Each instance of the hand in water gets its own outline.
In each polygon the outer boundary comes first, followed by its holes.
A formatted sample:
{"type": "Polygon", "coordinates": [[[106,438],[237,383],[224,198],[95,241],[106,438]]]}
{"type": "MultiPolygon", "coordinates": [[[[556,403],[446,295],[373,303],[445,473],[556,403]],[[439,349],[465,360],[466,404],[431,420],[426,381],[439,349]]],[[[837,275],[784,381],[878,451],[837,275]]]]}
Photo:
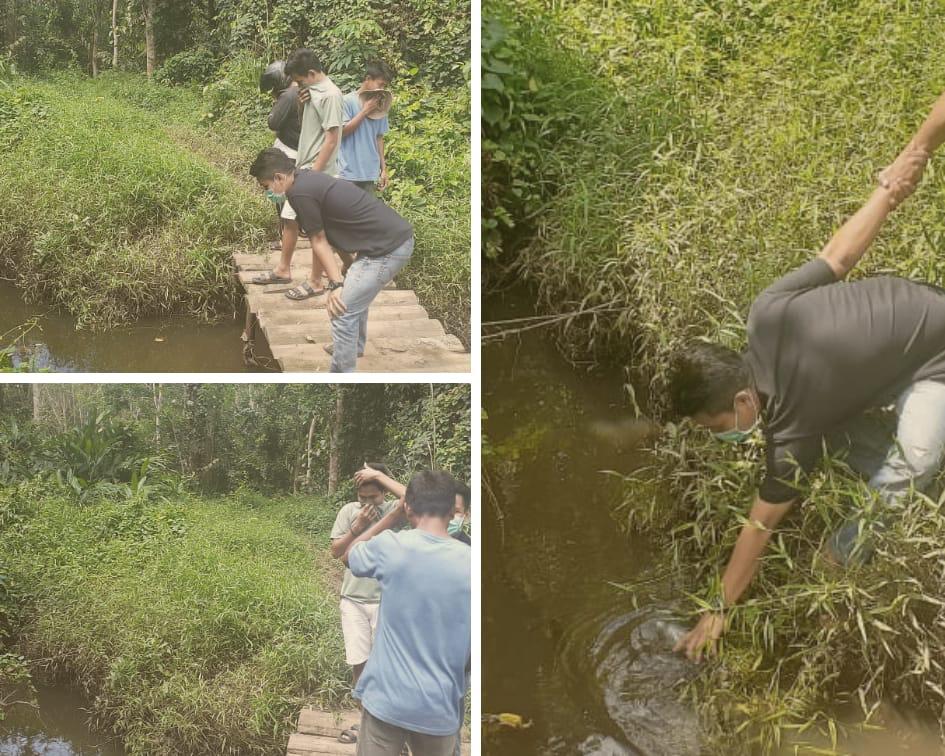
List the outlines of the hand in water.
{"type": "Polygon", "coordinates": [[[684,651],[689,661],[702,662],[703,653],[706,649],[711,653],[714,649],[715,643],[721,636],[724,630],[724,617],[720,614],[708,613],[703,615],[695,627],[679,640],[674,647],[675,652],[684,651]]]}

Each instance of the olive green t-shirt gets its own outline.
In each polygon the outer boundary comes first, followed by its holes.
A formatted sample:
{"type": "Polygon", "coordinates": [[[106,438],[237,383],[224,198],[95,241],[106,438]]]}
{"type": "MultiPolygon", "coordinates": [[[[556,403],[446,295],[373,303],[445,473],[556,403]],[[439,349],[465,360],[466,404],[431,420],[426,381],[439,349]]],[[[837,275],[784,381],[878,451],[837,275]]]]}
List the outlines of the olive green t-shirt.
{"type": "MultiPolygon", "coordinates": [[[[341,590],[341,597],[360,603],[379,603],[381,594],[380,585],[377,580],[370,578],[358,578],[351,573],[350,569],[346,569],[343,578],[341,590]]],[[[345,505],[338,513],[330,535],[331,541],[345,536],[351,529],[353,524],[361,510],[362,506],[360,502],[356,501],[345,505]]],[[[393,500],[384,502],[379,508],[381,518],[389,512],[398,503],[393,500]]]]}
{"type": "Polygon", "coordinates": [[[338,172],[337,158],[341,140],[340,130],[343,125],[343,94],[327,77],[322,81],[309,87],[310,99],[304,104],[296,165],[300,168],[309,168],[319,155],[325,140],[326,130],[335,127],[339,128],[337,144],[334,151],[322,171],[331,176],[336,176],[338,172]]]}

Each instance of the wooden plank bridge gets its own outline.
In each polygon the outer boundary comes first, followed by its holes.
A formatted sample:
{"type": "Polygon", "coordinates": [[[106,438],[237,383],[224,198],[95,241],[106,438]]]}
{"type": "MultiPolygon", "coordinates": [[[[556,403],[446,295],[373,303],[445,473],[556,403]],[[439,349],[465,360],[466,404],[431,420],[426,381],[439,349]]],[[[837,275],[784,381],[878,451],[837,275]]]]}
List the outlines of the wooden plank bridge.
{"type": "MultiPolygon", "coordinates": [[[[327,712],[318,710],[312,707],[307,707],[300,712],[296,733],[290,736],[287,748],[287,756],[313,756],[325,754],[341,755],[345,754],[352,755],[356,754],[357,748],[356,744],[345,744],[336,740],[342,731],[360,722],[360,713],[357,709],[338,712],[327,712]]],[[[469,732],[464,727],[461,748],[462,756],[470,756],[469,732]]]]}
{"type": "MultiPolygon", "coordinates": [[[[296,302],[284,296],[286,290],[308,278],[311,268],[310,244],[300,241],[293,259],[293,285],[261,285],[251,283],[252,278],[273,267],[279,258],[279,250],[258,254],[234,254],[233,259],[239,280],[244,288],[247,312],[247,334],[263,333],[278,367],[283,371],[328,372],[331,356],[323,347],[331,343],[330,323],[325,310],[326,295],[296,302]]],[[[368,336],[364,356],[358,360],[357,370],[361,372],[469,372],[471,356],[457,337],[446,333],[439,321],[430,318],[412,290],[397,289],[391,284],[377,296],[369,311],[368,336]]]]}

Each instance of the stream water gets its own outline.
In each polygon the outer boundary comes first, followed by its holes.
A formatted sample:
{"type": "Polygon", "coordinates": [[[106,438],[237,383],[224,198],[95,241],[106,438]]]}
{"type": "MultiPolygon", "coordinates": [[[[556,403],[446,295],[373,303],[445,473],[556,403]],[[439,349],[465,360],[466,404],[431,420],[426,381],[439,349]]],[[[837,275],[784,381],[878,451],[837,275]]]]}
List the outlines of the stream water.
{"type": "Polygon", "coordinates": [[[87,725],[86,701],[79,693],[67,687],[41,686],[37,688],[39,709],[29,706],[13,706],[6,713],[6,718],[0,722],[0,756],[121,756],[126,752],[103,737],[92,732],[87,725]]]}
{"type": "Polygon", "coordinates": [[[14,364],[29,364],[33,369],[60,372],[245,372],[240,337],[243,325],[242,318],[229,319],[219,324],[205,324],[181,317],[143,320],[131,326],[115,328],[102,332],[75,329],[75,319],[40,305],[26,303],[18,290],[8,281],[0,280],[0,350],[8,346],[27,327],[14,356],[14,364]]]}
{"type": "MultiPolygon", "coordinates": [[[[620,375],[591,375],[566,363],[539,330],[483,347],[484,430],[490,444],[484,452],[484,502],[482,560],[483,565],[482,634],[483,674],[482,710],[486,714],[515,713],[531,725],[525,728],[486,727],[483,751],[488,756],[591,754],[599,756],[694,756],[701,752],[699,725],[691,710],[679,703],[676,687],[699,670],[670,650],[685,626],[658,557],[643,539],[622,536],[610,513],[620,491],[614,476],[601,471],[630,472],[647,462],[641,449],[650,426],[633,418],[620,375]],[[617,584],[635,583],[639,607],[617,584]]],[[[842,742],[840,752],[867,756],[942,756],[936,732],[916,718],[888,709],[884,719],[894,732],[856,732],[842,742]]],[[[529,298],[520,292],[486,302],[485,321],[531,316],[529,298]]],[[[829,753],[829,739],[823,738],[815,744],[829,753]]]]}

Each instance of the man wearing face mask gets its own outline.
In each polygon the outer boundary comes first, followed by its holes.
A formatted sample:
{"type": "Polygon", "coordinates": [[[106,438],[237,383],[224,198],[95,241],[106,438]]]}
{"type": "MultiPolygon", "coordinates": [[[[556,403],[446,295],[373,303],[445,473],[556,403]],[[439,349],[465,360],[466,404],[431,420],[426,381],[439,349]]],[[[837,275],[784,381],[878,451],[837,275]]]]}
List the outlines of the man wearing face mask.
{"type": "MultiPolygon", "coordinates": [[[[824,441],[830,447],[846,447],[850,464],[889,502],[911,489],[927,487],[939,469],[945,447],[945,291],[930,285],[889,275],[848,282],[842,280],[864,255],[892,209],[915,189],[909,180],[885,181],[838,231],[818,256],[776,281],[757,297],[748,314],[746,350],[740,354],[721,346],[702,343],[689,345],[675,357],[670,380],[671,403],[677,415],[687,417],[724,441],[741,442],[762,425],[766,442],[766,474],[723,575],[720,612],[706,614],[676,646],[692,659],[700,661],[704,649],[720,637],[724,628],[724,608],[737,602],[752,581],[772,532],[798,497],[797,483],[821,459],[824,441]],[[865,411],[894,404],[896,425],[885,434],[865,411]]],[[[869,557],[869,540],[859,538],[860,524],[853,519],[827,540],[827,557],[845,565],[869,557]]]]}
{"type": "Polygon", "coordinates": [[[453,756],[464,714],[463,698],[468,685],[471,655],[471,560],[469,548],[448,535],[448,526],[455,509],[456,481],[447,472],[427,470],[413,475],[398,506],[349,545],[343,558],[355,576],[378,579],[383,593],[376,644],[353,694],[362,704],[362,718],[358,740],[358,756],[399,756],[407,745],[414,756],[453,756]],[[412,528],[395,533],[390,531],[406,518],[412,528]]]}

